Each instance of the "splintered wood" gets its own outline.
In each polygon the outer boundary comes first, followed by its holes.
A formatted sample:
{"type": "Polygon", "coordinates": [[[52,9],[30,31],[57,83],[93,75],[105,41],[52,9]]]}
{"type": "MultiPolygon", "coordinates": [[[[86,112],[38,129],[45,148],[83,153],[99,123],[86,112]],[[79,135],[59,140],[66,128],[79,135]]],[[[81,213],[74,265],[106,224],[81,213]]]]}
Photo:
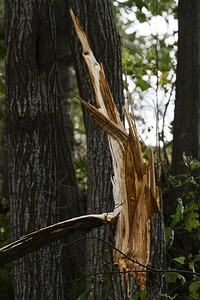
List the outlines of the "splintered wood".
{"type": "MultiPolygon", "coordinates": [[[[82,45],[83,51],[82,55],[87,65],[94,89],[95,93],[97,108],[86,102],[78,97],[85,107],[90,111],[98,125],[104,129],[107,133],[112,159],[114,174],[112,180],[115,205],[114,215],[118,214],[118,219],[116,227],[115,239],[116,247],[132,259],[144,265],[148,265],[150,257],[150,221],[156,214],[160,212],[160,205],[159,194],[155,179],[155,174],[153,157],[151,149],[149,152],[149,163],[144,163],[140,145],[134,125],[130,116],[124,106],[123,110],[129,126],[129,133],[127,133],[120,119],[107,81],[104,73],[103,66],[97,62],[89,45],[87,37],[73,13],[71,9],[70,11],[78,37],[82,45]]],[[[139,265],[135,264],[118,252],[114,250],[113,255],[113,262],[119,266],[120,271],[141,270],[145,269],[139,265]]],[[[136,282],[140,287],[145,288],[146,282],[146,272],[133,272],[136,282]]]]}

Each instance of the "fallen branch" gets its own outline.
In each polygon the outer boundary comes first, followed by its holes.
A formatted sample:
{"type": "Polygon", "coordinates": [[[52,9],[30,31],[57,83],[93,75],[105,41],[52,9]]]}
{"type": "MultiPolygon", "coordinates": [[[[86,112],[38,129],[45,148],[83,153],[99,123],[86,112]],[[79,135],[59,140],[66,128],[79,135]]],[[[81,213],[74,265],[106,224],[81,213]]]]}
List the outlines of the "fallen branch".
{"type": "Polygon", "coordinates": [[[111,213],[105,213],[97,215],[93,214],[94,215],[87,215],[78,217],[61,222],[57,223],[41,229],[37,231],[33,232],[22,237],[18,240],[0,249],[0,265],[3,265],[7,263],[11,262],[24,256],[50,243],[58,240],[64,236],[72,234],[75,231],[88,231],[95,227],[97,227],[107,224],[105,223],[110,223],[117,219],[117,214],[111,213]]]}

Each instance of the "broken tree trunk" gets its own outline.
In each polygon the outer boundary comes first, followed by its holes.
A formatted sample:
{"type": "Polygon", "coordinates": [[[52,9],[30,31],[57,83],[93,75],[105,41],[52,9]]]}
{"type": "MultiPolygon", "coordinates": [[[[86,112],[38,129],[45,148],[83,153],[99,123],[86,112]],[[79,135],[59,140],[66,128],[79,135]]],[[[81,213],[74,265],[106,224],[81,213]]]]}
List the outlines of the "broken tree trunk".
{"type": "MultiPolygon", "coordinates": [[[[148,288],[148,299],[160,299],[163,285],[163,276],[162,272],[154,273],[148,276],[143,267],[150,265],[152,268],[163,269],[164,257],[163,253],[164,245],[164,234],[158,188],[156,184],[153,157],[151,150],[149,150],[149,162],[145,163],[143,160],[139,142],[134,125],[128,113],[125,108],[123,110],[129,126],[129,133],[127,133],[120,119],[107,82],[104,75],[103,66],[97,62],[88,43],[87,38],[78,21],[74,16],[72,11],[70,11],[72,16],[77,34],[81,42],[83,49],[83,56],[87,64],[95,92],[96,98],[97,108],[79,98],[80,100],[92,114],[96,122],[107,132],[108,140],[113,162],[114,176],[112,179],[113,187],[113,195],[115,203],[115,208],[114,212],[108,214],[83,216],[59,223],[29,234],[23,237],[19,240],[1,249],[0,250],[0,264],[5,263],[16,259],[66,235],[78,230],[87,230],[117,220],[115,235],[115,248],[113,251],[113,263],[116,264],[121,272],[128,271],[129,276],[134,276],[136,284],[143,289],[148,288]]],[[[129,292],[129,286],[128,275],[122,276],[122,285],[126,283],[128,298],[129,300],[132,296],[129,292]]]]}
{"type": "MultiPolygon", "coordinates": [[[[83,57],[87,65],[95,92],[96,102],[97,108],[78,97],[84,106],[90,111],[98,125],[104,129],[107,133],[110,150],[111,151],[114,174],[112,179],[113,187],[113,193],[115,205],[115,212],[119,213],[115,235],[115,247],[133,259],[144,265],[154,264],[155,256],[155,249],[159,250],[157,254],[162,262],[157,261],[157,265],[161,267],[164,261],[163,257],[164,241],[164,229],[161,217],[161,211],[159,194],[159,190],[156,184],[153,156],[152,151],[149,149],[149,163],[144,163],[140,145],[134,125],[125,107],[123,109],[126,118],[129,126],[129,133],[127,133],[120,119],[106,79],[102,65],[97,62],[90,47],[86,36],[72,10],[70,10],[76,31],[83,48],[83,57]],[[155,238],[155,233],[160,235],[160,240],[155,238]],[[151,243],[151,241],[158,243],[155,247],[151,243]]],[[[120,271],[135,271],[134,275],[136,283],[140,287],[145,289],[147,285],[147,273],[137,272],[141,270],[141,266],[133,263],[119,252],[113,251],[113,263],[118,265],[120,271]]],[[[157,286],[151,294],[151,299],[159,299],[161,290],[163,283],[161,279],[159,284],[157,278],[154,280],[148,280],[150,287],[157,281],[157,286]]],[[[128,275],[125,280],[128,285],[128,275]]]]}

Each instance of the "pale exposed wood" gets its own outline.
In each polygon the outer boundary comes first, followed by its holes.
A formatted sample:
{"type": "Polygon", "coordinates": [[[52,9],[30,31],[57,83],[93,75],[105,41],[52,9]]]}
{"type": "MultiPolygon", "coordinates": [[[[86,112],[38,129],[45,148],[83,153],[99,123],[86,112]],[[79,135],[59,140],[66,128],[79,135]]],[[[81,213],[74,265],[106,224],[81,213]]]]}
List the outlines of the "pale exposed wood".
{"type": "Polygon", "coordinates": [[[52,225],[26,235],[22,237],[18,240],[0,249],[0,265],[7,264],[5,263],[11,262],[28,254],[42,247],[43,246],[48,244],[74,232],[75,231],[82,231],[89,230],[95,227],[101,226],[107,223],[114,221],[118,216],[114,213],[105,213],[98,215],[87,215],[78,217],[61,222],[52,225]]]}
{"type": "MultiPolygon", "coordinates": [[[[158,189],[156,185],[153,156],[151,150],[149,150],[149,163],[144,163],[139,140],[137,136],[136,130],[129,114],[124,107],[124,113],[129,125],[129,135],[126,131],[120,119],[106,79],[103,70],[103,66],[96,61],[88,42],[86,34],[83,31],[77,19],[71,9],[70,11],[76,31],[83,48],[83,57],[88,67],[95,93],[97,108],[86,102],[78,97],[83,104],[89,109],[98,125],[102,127],[107,133],[113,163],[114,175],[112,179],[113,187],[113,193],[115,204],[115,212],[119,213],[115,236],[116,247],[133,259],[138,261],[144,265],[148,265],[150,257],[150,221],[156,214],[160,213],[160,205],[158,189]]],[[[118,252],[113,251],[113,262],[118,265],[120,270],[140,270],[142,267],[133,264],[118,252]]],[[[146,273],[135,273],[136,282],[140,287],[145,288],[146,282],[146,273]]]]}

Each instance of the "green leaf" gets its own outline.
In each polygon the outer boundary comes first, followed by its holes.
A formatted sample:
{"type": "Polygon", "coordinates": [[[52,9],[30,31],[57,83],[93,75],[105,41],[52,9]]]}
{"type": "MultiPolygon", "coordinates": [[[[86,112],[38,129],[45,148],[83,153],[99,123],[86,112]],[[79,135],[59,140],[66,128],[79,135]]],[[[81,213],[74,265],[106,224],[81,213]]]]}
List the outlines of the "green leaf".
{"type": "Polygon", "coordinates": [[[166,244],[166,248],[169,249],[170,249],[174,241],[174,230],[172,228],[168,227],[166,227],[165,230],[166,244]]]}
{"type": "Polygon", "coordinates": [[[198,204],[193,202],[194,203],[191,203],[187,205],[186,206],[185,211],[184,209],[184,213],[191,211],[194,211],[199,210],[198,204]]]}
{"type": "Polygon", "coordinates": [[[182,199],[178,198],[177,201],[178,202],[175,215],[174,214],[173,219],[171,224],[171,228],[175,228],[176,224],[180,221],[183,220],[184,207],[182,203],[182,199]]]}
{"type": "Polygon", "coordinates": [[[185,175],[181,175],[180,177],[182,184],[191,183],[195,185],[196,185],[196,182],[193,176],[186,174],[185,175]]]}
{"type": "Polygon", "coordinates": [[[184,174],[184,175],[175,176],[169,175],[168,179],[170,184],[174,187],[178,187],[184,184],[191,183],[195,185],[197,184],[193,176],[192,176],[188,174],[184,174]]]}
{"type": "Polygon", "coordinates": [[[189,163],[188,158],[184,152],[183,155],[182,155],[185,166],[189,167],[189,163]]]}
{"type": "Polygon", "coordinates": [[[151,86],[149,82],[143,79],[138,77],[135,83],[136,83],[137,87],[140,87],[141,90],[144,91],[150,88],[151,86]]]}
{"type": "MultiPolygon", "coordinates": [[[[175,283],[177,279],[177,273],[175,272],[167,272],[167,282],[170,283],[175,283]]],[[[171,268],[168,269],[171,270],[171,268]]]]}
{"type": "Polygon", "coordinates": [[[200,262],[200,251],[199,249],[199,254],[195,255],[195,258],[194,258],[193,262],[200,262]]]}
{"type": "Polygon", "coordinates": [[[197,212],[191,211],[187,216],[185,220],[185,229],[189,231],[190,232],[193,228],[195,229],[200,225],[199,220],[196,219],[200,216],[199,215],[197,212]]]}
{"type": "MultiPolygon", "coordinates": [[[[182,285],[184,285],[186,281],[184,275],[183,277],[180,273],[176,272],[168,272],[167,275],[167,279],[168,283],[174,283],[179,279],[181,281],[182,285]]],[[[171,270],[171,268],[168,269],[171,270]]]]}
{"type": "Polygon", "coordinates": [[[5,231],[5,228],[3,227],[0,228],[0,232],[2,235],[5,231]]]}
{"type": "Polygon", "coordinates": [[[192,158],[192,156],[186,156],[184,152],[183,157],[183,159],[186,166],[190,168],[192,171],[198,168],[200,168],[200,162],[197,160],[192,158]]]}
{"type": "Polygon", "coordinates": [[[193,293],[198,291],[199,288],[200,290],[200,281],[194,281],[194,283],[193,281],[189,287],[190,292],[192,292],[193,293]]]}
{"type": "Polygon", "coordinates": [[[183,256],[181,256],[177,258],[172,259],[175,261],[183,265],[185,262],[185,257],[183,256]]]}
{"type": "Polygon", "coordinates": [[[182,185],[182,184],[179,178],[177,177],[175,177],[171,175],[169,175],[168,180],[170,184],[174,187],[178,187],[182,185]]]}
{"type": "Polygon", "coordinates": [[[194,272],[195,272],[194,266],[194,262],[190,262],[189,264],[189,268],[194,272]]]}
{"type": "Polygon", "coordinates": [[[181,280],[182,285],[185,285],[186,280],[185,277],[178,273],[177,276],[178,279],[181,280]]]}
{"type": "Polygon", "coordinates": [[[142,11],[138,10],[136,13],[136,16],[138,20],[142,23],[146,22],[147,20],[146,16],[142,11]]]}
{"type": "Polygon", "coordinates": [[[198,169],[196,168],[200,168],[200,162],[195,159],[192,159],[190,162],[190,167],[192,171],[198,169]]]}

